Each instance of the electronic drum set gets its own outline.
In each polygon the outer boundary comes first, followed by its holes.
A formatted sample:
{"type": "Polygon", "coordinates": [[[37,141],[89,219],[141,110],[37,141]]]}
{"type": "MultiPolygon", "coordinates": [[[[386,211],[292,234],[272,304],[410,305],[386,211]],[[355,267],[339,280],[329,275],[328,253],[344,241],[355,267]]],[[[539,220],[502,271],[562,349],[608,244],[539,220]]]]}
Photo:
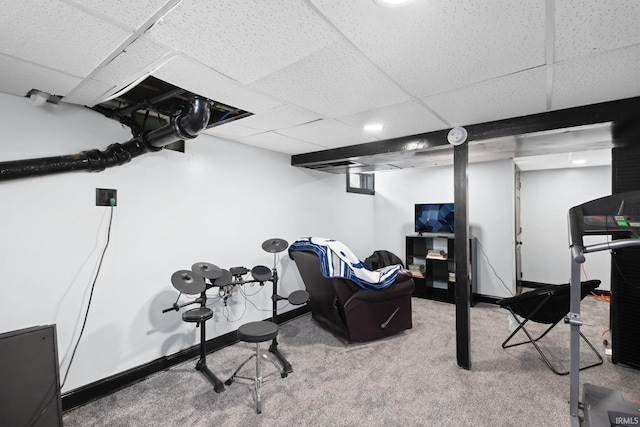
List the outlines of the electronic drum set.
{"type": "MultiPolygon", "coordinates": [[[[196,322],[201,328],[200,359],[195,367],[211,379],[214,384],[214,391],[219,392],[224,390],[224,386],[206,366],[205,341],[206,341],[205,322],[214,316],[212,310],[206,306],[207,298],[207,291],[214,287],[218,288],[219,297],[227,304],[227,300],[231,297],[235,286],[248,284],[259,283],[261,287],[266,282],[271,282],[273,286],[272,303],[272,321],[277,324],[277,301],[286,300],[293,305],[303,305],[309,300],[309,292],[302,290],[293,291],[288,297],[279,296],[277,292],[278,274],[276,266],[276,255],[288,248],[288,242],[280,238],[267,239],[262,244],[262,249],[269,253],[273,253],[274,259],[272,270],[263,265],[257,265],[250,270],[244,267],[233,267],[227,270],[206,262],[198,262],[193,264],[190,270],[178,270],[171,275],[171,282],[175,289],[180,292],[179,299],[181,294],[190,295],[200,295],[194,300],[179,305],[177,301],[169,308],[162,310],[163,314],[172,311],[178,311],[182,308],[194,304],[199,304],[200,307],[185,311],[182,315],[183,322],[196,322]],[[246,277],[250,272],[251,278],[246,277]]],[[[269,349],[282,363],[286,373],[292,372],[291,365],[277,349],[278,341],[274,337],[269,349]]]]}

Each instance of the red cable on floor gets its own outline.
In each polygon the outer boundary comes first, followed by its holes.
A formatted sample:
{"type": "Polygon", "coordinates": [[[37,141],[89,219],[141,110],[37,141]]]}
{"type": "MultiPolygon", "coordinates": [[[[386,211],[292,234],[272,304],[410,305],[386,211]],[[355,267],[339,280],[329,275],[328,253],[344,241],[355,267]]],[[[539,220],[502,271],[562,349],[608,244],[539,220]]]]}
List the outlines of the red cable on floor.
{"type": "Polygon", "coordinates": [[[595,300],[609,303],[610,301],[610,295],[606,295],[602,294],[603,295],[598,295],[592,292],[592,295],[595,300]]]}

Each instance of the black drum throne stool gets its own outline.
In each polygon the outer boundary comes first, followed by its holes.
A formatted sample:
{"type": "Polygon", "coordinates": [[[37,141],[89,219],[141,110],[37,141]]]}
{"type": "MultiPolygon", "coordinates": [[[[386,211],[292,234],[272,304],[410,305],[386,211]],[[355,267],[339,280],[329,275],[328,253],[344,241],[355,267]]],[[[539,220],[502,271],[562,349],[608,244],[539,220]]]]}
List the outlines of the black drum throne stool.
{"type": "Polygon", "coordinates": [[[278,333],[278,327],[274,322],[268,321],[255,321],[243,325],[238,328],[237,333],[239,341],[255,344],[255,350],[253,354],[242,363],[225,383],[229,385],[236,379],[250,380],[248,384],[253,384],[257,413],[262,413],[261,396],[261,387],[267,378],[279,373],[283,379],[287,377],[287,373],[283,366],[281,366],[269,352],[260,349],[260,343],[274,340],[278,333]],[[240,376],[238,373],[252,358],[256,358],[255,371],[255,377],[240,376]],[[273,364],[278,370],[263,376],[262,369],[263,358],[267,360],[273,364]]]}

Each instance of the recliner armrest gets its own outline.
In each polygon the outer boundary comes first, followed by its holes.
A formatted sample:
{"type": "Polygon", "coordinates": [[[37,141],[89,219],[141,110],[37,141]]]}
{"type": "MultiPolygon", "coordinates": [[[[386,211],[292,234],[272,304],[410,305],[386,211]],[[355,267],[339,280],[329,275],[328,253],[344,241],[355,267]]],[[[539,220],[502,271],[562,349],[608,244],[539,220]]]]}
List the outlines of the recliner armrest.
{"type": "Polygon", "coordinates": [[[383,290],[375,291],[360,289],[350,296],[348,300],[343,304],[345,308],[355,300],[358,300],[368,302],[381,302],[407,295],[411,295],[414,291],[415,285],[413,278],[408,271],[400,270],[395,280],[391,286],[383,290]]]}

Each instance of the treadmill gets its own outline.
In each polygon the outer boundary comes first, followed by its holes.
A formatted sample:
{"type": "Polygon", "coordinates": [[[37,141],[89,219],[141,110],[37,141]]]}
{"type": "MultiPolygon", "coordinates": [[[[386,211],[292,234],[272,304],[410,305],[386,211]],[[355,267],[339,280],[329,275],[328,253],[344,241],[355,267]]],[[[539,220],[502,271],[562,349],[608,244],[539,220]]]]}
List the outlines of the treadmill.
{"type": "Polygon", "coordinates": [[[571,252],[571,281],[570,312],[564,322],[570,324],[570,414],[572,427],[580,427],[579,409],[583,410],[584,427],[619,426],[640,426],[640,406],[625,399],[621,392],[591,384],[584,384],[582,402],[579,402],[580,328],[584,323],[580,316],[580,296],[581,264],[585,262],[585,254],[601,251],[640,246],[640,191],[633,191],[613,195],[593,200],[571,208],[568,213],[569,231],[569,240],[571,252]],[[611,236],[611,240],[587,246],[582,243],[584,235],[594,235],[611,236]]]}

